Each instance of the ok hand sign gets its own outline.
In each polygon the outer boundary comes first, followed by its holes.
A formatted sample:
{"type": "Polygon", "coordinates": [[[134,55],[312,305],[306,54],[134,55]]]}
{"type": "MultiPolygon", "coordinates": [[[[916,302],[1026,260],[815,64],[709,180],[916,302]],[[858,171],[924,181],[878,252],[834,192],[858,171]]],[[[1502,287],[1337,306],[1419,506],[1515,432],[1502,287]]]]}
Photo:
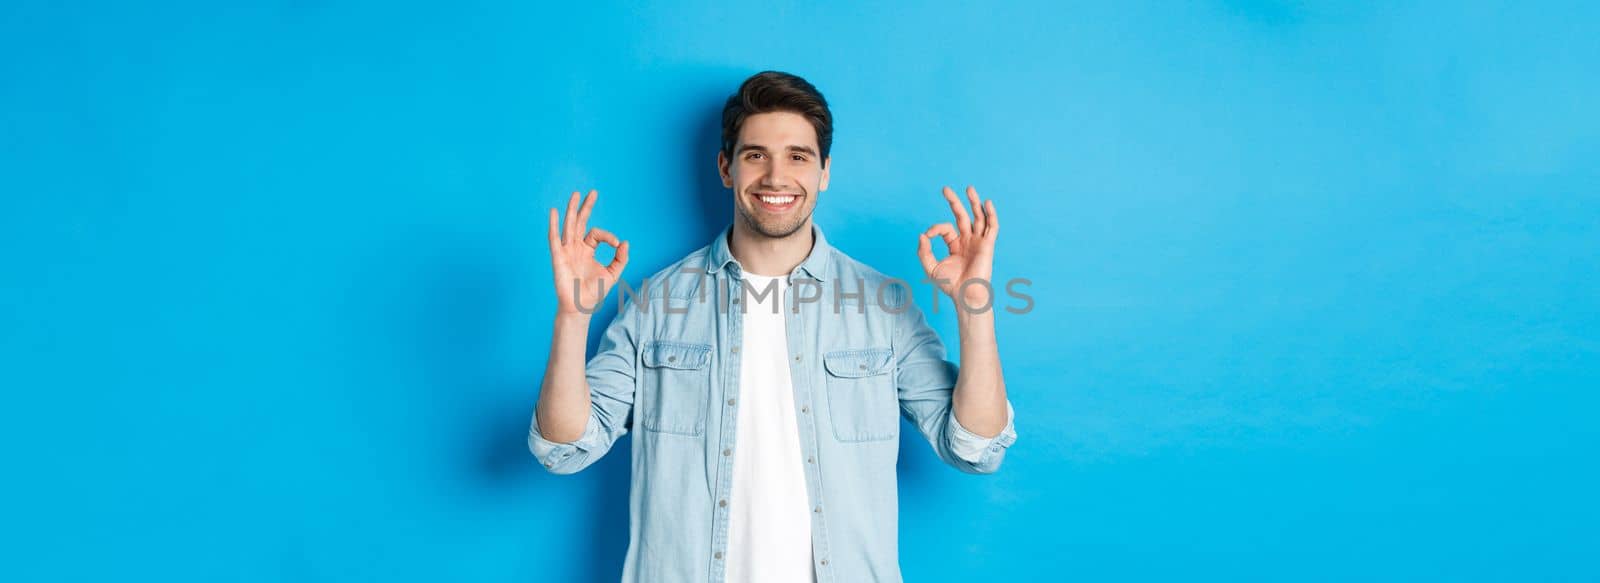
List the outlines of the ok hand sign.
{"type": "Polygon", "coordinates": [[[976,190],[971,185],[965,190],[972,207],[972,215],[970,219],[963,204],[949,186],[943,189],[943,195],[956,219],[956,224],[944,223],[935,224],[920,235],[918,253],[926,275],[935,281],[939,288],[957,302],[957,306],[975,310],[992,304],[992,271],[994,248],[999,226],[992,199],[981,204],[976,190]],[[936,261],[932,251],[931,241],[934,236],[941,236],[950,252],[946,258],[936,261]],[[983,284],[961,285],[967,280],[983,280],[983,284]]]}
{"type": "Polygon", "coordinates": [[[548,237],[558,300],[558,314],[591,313],[595,311],[609,290],[619,278],[628,261],[628,244],[606,230],[597,227],[591,228],[580,238],[579,233],[585,233],[588,218],[598,196],[597,190],[591,190],[579,209],[580,192],[575,191],[571,194],[565,214],[564,230],[559,227],[556,208],[550,208],[548,237]],[[609,265],[602,265],[595,258],[598,245],[603,242],[611,245],[617,250],[609,265]]]}

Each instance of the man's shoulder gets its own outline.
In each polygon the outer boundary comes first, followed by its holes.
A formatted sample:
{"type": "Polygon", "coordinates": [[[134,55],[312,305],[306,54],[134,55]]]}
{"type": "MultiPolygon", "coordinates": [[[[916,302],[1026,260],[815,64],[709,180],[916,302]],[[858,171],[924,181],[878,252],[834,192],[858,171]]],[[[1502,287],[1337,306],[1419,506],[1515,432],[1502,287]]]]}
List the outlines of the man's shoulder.
{"type": "Polygon", "coordinates": [[[710,245],[705,245],[655,272],[643,279],[633,282],[637,286],[630,286],[642,294],[648,292],[650,298],[673,297],[691,297],[698,293],[700,285],[705,278],[707,266],[707,257],[710,251],[710,245]]]}
{"type": "Polygon", "coordinates": [[[862,279],[872,283],[880,283],[900,278],[889,275],[835,247],[831,250],[833,254],[831,263],[832,267],[830,270],[834,276],[847,279],[862,279]]]}
{"type": "Polygon", "coordinates": [[[889,307],[897,307],[910,300],[915,282],[887,274],[835,247],[833,247],[829,271],[837,287],[854,292],[854,287],[859,283],[863,290],[871,298],[878,298],[889,307]]]}
{"type": "Polygon", "coordinates": [[[707,258],[710,252],[710,245],[705,245],[691,252],[651,275],[651,280],[660,280],[684,274],[692,276],[703,276],[709,264],[707,258]]]}

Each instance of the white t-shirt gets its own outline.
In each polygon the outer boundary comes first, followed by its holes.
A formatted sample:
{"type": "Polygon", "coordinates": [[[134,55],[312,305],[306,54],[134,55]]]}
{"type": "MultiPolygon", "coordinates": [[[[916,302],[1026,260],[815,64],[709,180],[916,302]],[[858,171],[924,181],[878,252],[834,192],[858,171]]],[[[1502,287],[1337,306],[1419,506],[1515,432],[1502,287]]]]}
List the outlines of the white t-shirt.
{"type": "Polygon", "coordinates": [[[811,516],[789,364],[783,296],[788,285],[782,276],[764,276],[744,273],[755,293],[732,290],[742,301],[731,306],[744,306],[742,352],[737,407],[736,437],[730,501],[729,538],[726,554],[726,582],[731,583],[774,583],[815,583],[811,534],[811,516]],[[755,297],[773,280],[775,291],[757,302],[755,297]]]}

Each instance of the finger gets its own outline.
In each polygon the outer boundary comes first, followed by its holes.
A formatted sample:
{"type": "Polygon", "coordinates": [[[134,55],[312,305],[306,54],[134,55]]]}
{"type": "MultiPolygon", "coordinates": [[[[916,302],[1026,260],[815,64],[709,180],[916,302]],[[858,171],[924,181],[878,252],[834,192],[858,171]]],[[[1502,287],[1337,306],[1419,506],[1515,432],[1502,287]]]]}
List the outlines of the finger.
{"type": "Polygon", "coordinates": [[[973,221],[971,234],[982,237],[987,228],[986,216],[976,190],[973,186],[969,185],[966,190],[967,197],[972,209],[973,221]]]}
{"type": "Polygon", "coordinates": [[[965,234],[970,233],[971,225],[969,217],[962,204],[956,196],[953,190],[946,185],[943,189],[943,194],[957,220],[956,225],[958,234],[965,234]]]}
{"type": "Polygon", "coordinates": [[[562,246],[560,236],[560,229],[558,223],[558,214],[556,209],[553,207],[549,209],[549,218],[548,241],[553,254],[557,252],[562,246]]]}
{"type": "Polygon", "coordinates": [[[927,233],[920,233],[917,253],[925,274],[931,277],[937,263],[932,251],[931,238],[927,233]]]}
{"type": "Polygon", "coordinates": [[[584,232],[587,227],[587,222],[598,195],[598,191],[592,189],[589,193],[578,214],[576,228],[578,232],[584,232]]]}
{"type": "Polygon", "coordinates": [[[576,214],[579,203],[579,199],[580,195],[579,191],[573,191],[569,199],[565,214],[564,231],[563,241],[571,243],[578,240],[580,232],[576,230],[576,214]]]}
{"type": "Polygon", "coordinates": [[[614,248],[620,246],[620,241],[615,235],[604,229],[597,227],[592,227],[589,231],[584,240],[590,247],[597,247],[600,242],[610,243],[614,248]]]}
{"type": "Polygon", "coordinates": [[[927,237],[941,236],[945,243],[950,254],[955,254],[959,249],[960,242],[956,228],[949,223],[940,223],[934,225],[924,232],[927,237]]]}
{"type": "Polygon", "coordinates": [[[997,238],[999,227],[999,223],[994,204],[992,199],[985,202],[986,208],[986,218],[988,226],[987,238],[992,241],[997,238]]]}
{"type": "Polygon", "coordinates": [[[629,245],[627,241],[622,241],[620,245],[616,247],[616,252],[612,261],[605,267],[614,278],[620,278],[620,275],[625,268],[628,262],[629,252],[629,245]]]}

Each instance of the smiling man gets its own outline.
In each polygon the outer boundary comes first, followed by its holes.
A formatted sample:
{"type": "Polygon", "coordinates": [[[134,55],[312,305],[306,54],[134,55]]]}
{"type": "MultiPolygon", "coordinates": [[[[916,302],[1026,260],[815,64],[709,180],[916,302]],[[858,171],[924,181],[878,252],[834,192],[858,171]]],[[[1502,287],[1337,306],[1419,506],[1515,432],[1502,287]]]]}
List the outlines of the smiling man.
{"type": "Polygon", "coordinates": [[[832,115],[821,93],[800,77],[768,70],[748,78],[726,102],[716,168],[733,196],[734,220],[711,243],[655,274],[633,294],[624,283],[621,310],[605,329],[596,356],[584,362],[591,312],[619,280],[628,260],[628,243],[588,222],[599,193],[571,193],[564,218],[551,208],[548,238],[558,301],[550,356],[529,433],[529,447],[548,471],[575,473],[601,458],[622,435],[634,430],[629,540],[623,582],[898,582],[896,461],[901,417],[909,421],[942,461],[969,474],[995,473],[1016,434],[997,349],[991,276],[998,221],[994,206],[967,187],[971,213],[950,187],[941,192],[956,222],[935,224],[920,235],[917,251],[926,276],[955,301],[960,338],[959,365],[946,359],[946,348],[913,302],[910,286],[870,268],[830,245],[811,216],[829,182],[832,115]],[[613,261],[602,265],[595,256],[601,242],[617,247],[613,261]],[[931,239],[944,240],[949,256],[935,260],[931,239]]]}

